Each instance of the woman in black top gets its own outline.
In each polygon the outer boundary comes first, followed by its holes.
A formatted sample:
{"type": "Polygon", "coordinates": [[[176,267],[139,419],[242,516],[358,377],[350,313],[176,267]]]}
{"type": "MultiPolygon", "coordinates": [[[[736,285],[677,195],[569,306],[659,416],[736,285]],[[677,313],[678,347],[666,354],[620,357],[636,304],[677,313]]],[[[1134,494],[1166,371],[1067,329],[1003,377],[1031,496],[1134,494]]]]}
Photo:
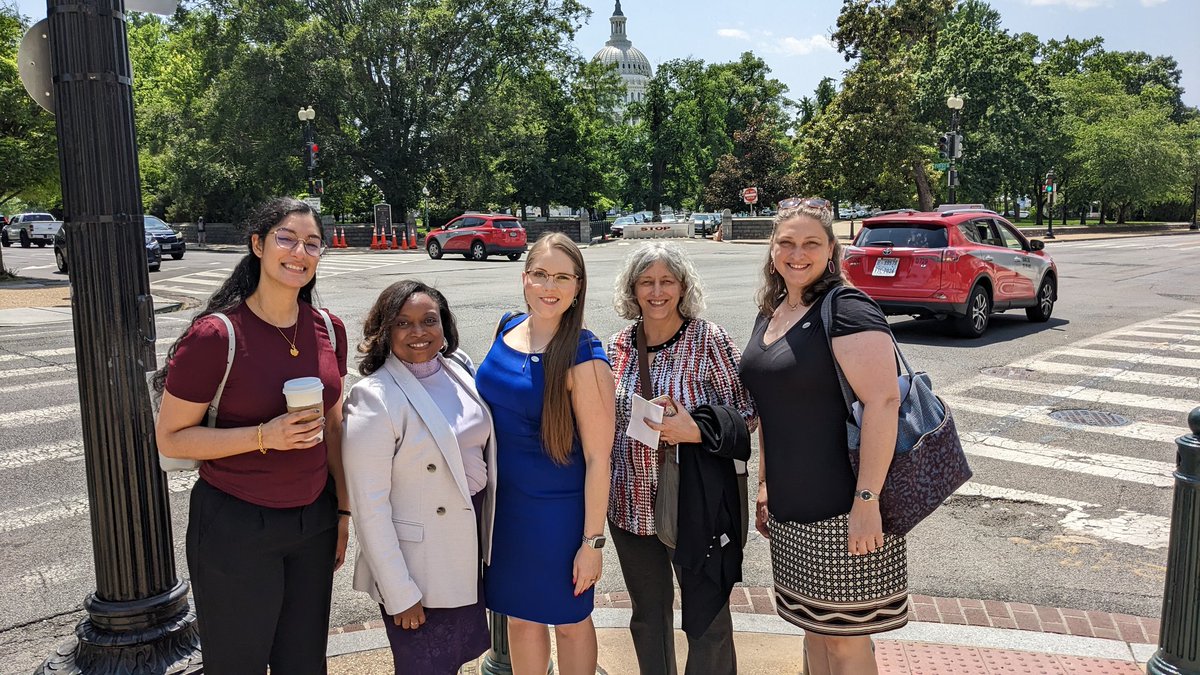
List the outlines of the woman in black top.
{"type": "Polygon", "coordinates": [[[832,309],[832,352],[821,317],[821,306],[830,290],[845,283],[840,269],[841,247],[832,231],[832,210],[823,199],[790,199],[780,203],[758,300],[760,313],[741,363],[741,377],[760,409],[760,480],[755,527],[770,541],[777,610],[784,619],[803,628],[810,669],[813,675],[871,675],[877,672],[869,635],[905,625],[908,605],[905,538],[883,533],[878,498],[892,460],[896,438],[899,397],[893,344],[886,318],[874,302],[857,290],[841,291],[832,309]],[[862,406],[861,469],[856,477],[850,465],[846,435],[847,413],[834,364],[836,359],[862,406]],[[768,505],[768,487],[775,495],[768,505]]]}

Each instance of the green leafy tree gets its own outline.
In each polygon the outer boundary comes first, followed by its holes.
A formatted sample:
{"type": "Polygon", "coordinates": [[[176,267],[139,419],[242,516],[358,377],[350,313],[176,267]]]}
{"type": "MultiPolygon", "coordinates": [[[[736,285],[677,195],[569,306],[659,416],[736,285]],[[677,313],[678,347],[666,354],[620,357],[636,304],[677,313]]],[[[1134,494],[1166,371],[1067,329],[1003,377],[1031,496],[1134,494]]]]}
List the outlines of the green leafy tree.
{"type": "Polygon", "coordinates": [[[57,187],[58,175],[56,130],[53,116],[40,108],[27,93],[19,77],[16,58],[18,47],[28,26],[12,6],[0,5],[0,101],[5,102],[0,108],[0,206],[41,187],[57,187]]]}
{"type": "Polygon", "coordinates": [[[711,208],[737,210],[744,207],[740,197],[740,189],[747,187],[758,187],[758,204],[771,205],[785,198],[796,195],[798,185],[795,178],[794,157],[788,138],[772,120],[769,114],[751,114],[747,122],[747,127],[734,133],[735,144],[744,149],[741,155],[729,154],[721,157],[705,191],[705,203],[711,208]]]}

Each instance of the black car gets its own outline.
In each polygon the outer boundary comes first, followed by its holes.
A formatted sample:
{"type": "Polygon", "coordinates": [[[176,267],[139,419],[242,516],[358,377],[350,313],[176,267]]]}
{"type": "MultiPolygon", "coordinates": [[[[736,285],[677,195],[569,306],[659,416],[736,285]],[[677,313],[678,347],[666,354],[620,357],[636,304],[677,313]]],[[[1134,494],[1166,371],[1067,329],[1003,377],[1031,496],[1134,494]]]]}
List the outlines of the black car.
{"type": "Polygon", "coordinates": [[[186,250],[186,243],[181,235],[163,221],[154,216],[146,215],[144,219],[145,231],[156,239],[162,248],[161,253],[165,255],[169,254],[173,259],[178,260],[182,259],[186,250]]]}
{"type": "MultiPolygon", "coordinates": [[[[144,238],[148,267],[149,271],[156,272],[161,269],[162,249],[157,239],[151,235],[148,226],[144,238]]],[[[65,234],[65,228],[60,228],[53,238],[53,247],[56,264],[59,271],[64,273],[68,272],[67,257],[67,246],[65,234]]]]}

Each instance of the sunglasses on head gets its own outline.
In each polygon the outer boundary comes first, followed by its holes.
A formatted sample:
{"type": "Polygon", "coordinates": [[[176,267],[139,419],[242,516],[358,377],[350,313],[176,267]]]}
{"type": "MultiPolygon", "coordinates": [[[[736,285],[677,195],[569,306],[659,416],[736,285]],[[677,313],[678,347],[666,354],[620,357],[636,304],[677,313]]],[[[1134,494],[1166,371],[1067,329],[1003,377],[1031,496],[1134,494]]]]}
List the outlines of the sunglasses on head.
{"type": "Polygon", "coordinates": [[[778,204],[778,209],[786,209],[795,208],[800,206],[817,209],[831,209],[831,202],[825,199],[816,197],[801,198],[799,197],[792,197],[780,201],[778,204]]]}

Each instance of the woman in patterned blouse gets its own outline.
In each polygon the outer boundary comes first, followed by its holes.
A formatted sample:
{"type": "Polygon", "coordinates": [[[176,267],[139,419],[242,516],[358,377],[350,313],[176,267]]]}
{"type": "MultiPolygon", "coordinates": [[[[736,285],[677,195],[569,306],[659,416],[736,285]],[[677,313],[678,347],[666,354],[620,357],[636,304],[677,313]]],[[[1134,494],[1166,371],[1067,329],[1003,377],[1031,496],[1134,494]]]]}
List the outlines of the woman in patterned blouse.
{"type": "MultiPolygon", "coordinates": [[[[674,450],[665,452],[646,446],[627,435],[633,394],[641,394],[637,342],[639,323],[645,330],[650,378],[655,396],[668,395],[677,414],[664,417],[660,430],[662,446],[701,442],[701,431],[689,413],[704,404],[732,406],[752,430],[757,424],[755,408],[738,375],[740,351],[723,328],[698,316],[704,306],[698,275],[691,260],[677,244],[653,241],[637,249],[627,259],[616,281],[614,304],[620,316],[637,321],[611,337],[607,352],[617,381],[617,423],[612,455],[612,480],[608,511],[609,526],[633,609],[630,627],[642,675],[663,675],[676,673],[673,630],[672,550],[658,540],[653,513],[661,462],[674,460],[674,450]]],[[[686,672],[719,675],[737,672],[728,601],[699,639],[690,638],[686,672]]],[[[728,460],[744,487],[745,463],[728,460]]]]}

